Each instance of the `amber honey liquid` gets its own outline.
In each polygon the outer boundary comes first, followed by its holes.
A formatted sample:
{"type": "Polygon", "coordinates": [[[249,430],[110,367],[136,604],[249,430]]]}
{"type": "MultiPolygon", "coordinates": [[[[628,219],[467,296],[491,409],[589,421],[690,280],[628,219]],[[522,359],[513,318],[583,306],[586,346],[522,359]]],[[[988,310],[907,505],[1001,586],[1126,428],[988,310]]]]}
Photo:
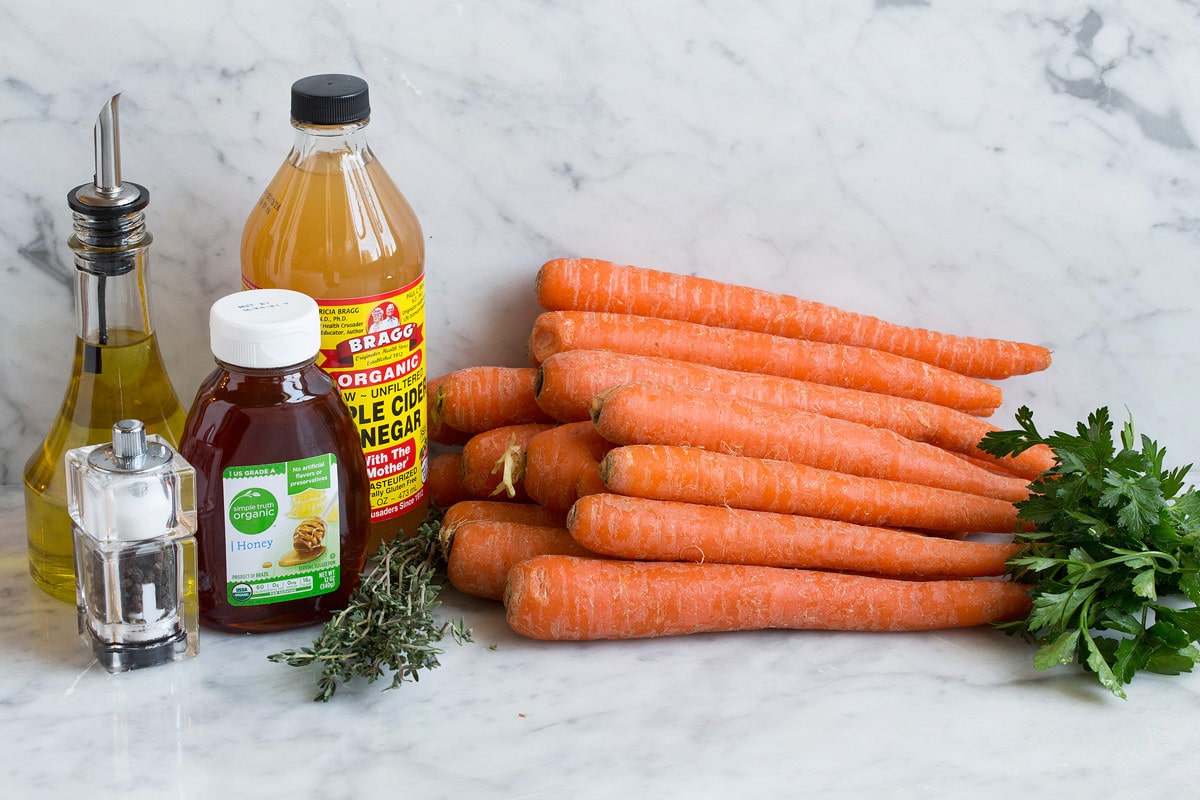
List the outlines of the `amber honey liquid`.
{"type": "Polygon", "coordinates": [[[108,344],[101,346],[88,345],[76,338],[72,378],[64,402],[42,445],[32,454],[25,467],[24,478],[30,572],[36,583],[57,599],[75,603],[73,539],[67,508],[63,459],[68,450],[111,440],[113,423],[126,418],[141,419],[149,433],[160,433],[174,448],[184,428],[185,415],[166,374],[153,334],[127,330],[108,330],[108,344]],[[99,349],[99,373],[85,370],[85,349],[92,347],[99,349]]]}
{"type": "MultiPolygon", "coordinates": [[[[354,137],[362,136],[361,126],[350,134],[352,146],[337,146],[347,128],[333,127],[322,137],[322,127],[305,127],[294,149],[265,190],[246,222],[241,247],[242,280],[250,288],[285,288],[301,292],[321,302],[325,321],[325,301],[372,298],[400,291],[423,278],[424,248],[421,226],[406,199],[363,142],[354,143],[354,137]]],[[[401,514],[371,521],[368,552],[400,533],[413,536],[428,510],[423,487],[401,514]]],[[[419,415],[419,430],[402,430],[402,439],[415,442],[413,458],[423,457],[427,441],[424,415],[419,415]]],[[[342,390],[362,429],[368,406],[351,399],[358,392],[342,390]]],[[[424,393],[425,366],[422,361],[419,373],[408,377],[424,393]]],[[[364,441],[375,442],[369,431],[364,433],[364,441]]],[[[373,491],[373,505],[378,513],[377,493],[373,491]]],[[[366,386],[364,397],[369,397],[373,387],[366,386]]]]}
{"type": "MultiPolygon", "coordinates": [[[[364,465],[354,450],[356,434],[340,403],[329,375],[310,365],[299,369],[267,370],[217,369],[202,383],[189,416],[180,452],[196,469],[200,621],[207,626],[221,630],[249,632],[278,630],[326,621],[332,611],[345,607],[366,559],[364,535],[370,513],[366,493],[346,491],[345,487],[365,485],[364,465]],[[336,514],[340,522],[340,583],[334,591],[310,598],[252,606],[236,606],[230,602],[227,587],[226,499],[222,479],[224,468],[288,461],[326,453],[337,454],[338,497],[325,516],[336,514]],[[339,455],[350,451],[356,458],[339,455]]],[[[297,520],[323,509],[292,509],[297,520]]]]}

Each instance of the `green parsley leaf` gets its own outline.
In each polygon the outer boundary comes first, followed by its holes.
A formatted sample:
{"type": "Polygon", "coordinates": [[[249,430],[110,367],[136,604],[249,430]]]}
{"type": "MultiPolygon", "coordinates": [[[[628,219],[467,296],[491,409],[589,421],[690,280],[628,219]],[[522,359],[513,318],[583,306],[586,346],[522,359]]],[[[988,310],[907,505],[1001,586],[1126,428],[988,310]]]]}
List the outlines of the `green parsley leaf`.
{"type": "Polygon", "coordinates": [[[1132,582],[1132,589],[1135,594],[1150,600],[1157,600],[1157,595],[1155,589],[1155,571],[1152,569],[1148,569],[1136,574],[1132,582]]]}
{"type": "Polygon", "coordinates": [[[1070,630],[1062,633],[1054,640],[1042,646],[1035,655],[1033,661],[1035,669],[1042,670],[1071,663],[1075,658],[1077,645],[1080,634],[1079,630],[1070,630]]]}
{"type": "Polygon", "coordinates": [[[1042,435],[1034,424],[1032,412],[1024,406],[1016,412],[1017,430],[988,433],[979,448],[994,456],[1012,455],[1043,444],[1054,452],[1055,465],[1030,485],[1030,496],[1017,504],[1019,516],[1037,527],[1014,535],[1022,549],[1008,564],[1009,577],[1029,584],[1034,606],[1026,619],[996,626],[1038,644],[1033,663],[1038,670],[1076,663],[1114,694],[1125,699],[1124,687],[1141,670],[1164,674],[1189,673],[1200,660],[1200,492],[1184,484],[1191,466],[1165,468],[1165,449],[1145,435],[1138,436],[1130,417],[1116,433],[1107,408],[1098,408],[1071,431],[1042,435]],[[1181,597],[1193,604],[1187,608],[1164,600],[1181,597]]]}

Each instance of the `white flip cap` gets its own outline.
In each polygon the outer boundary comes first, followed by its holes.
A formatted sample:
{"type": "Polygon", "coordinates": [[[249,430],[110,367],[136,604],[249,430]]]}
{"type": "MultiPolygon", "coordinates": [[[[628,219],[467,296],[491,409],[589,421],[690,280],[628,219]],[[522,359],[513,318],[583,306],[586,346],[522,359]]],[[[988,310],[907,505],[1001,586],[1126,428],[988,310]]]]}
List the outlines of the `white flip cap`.
{"type": "Polygon", "coordinates": [[[248,368],[269,369],[298,365],[316,356],[320,346],[320,321],[318,305],[313,299],[299,292],[281,289],[255,289],[226,296],[215,302],[210,310],[210,342],[213,355],[222,362],[248,368]]]}

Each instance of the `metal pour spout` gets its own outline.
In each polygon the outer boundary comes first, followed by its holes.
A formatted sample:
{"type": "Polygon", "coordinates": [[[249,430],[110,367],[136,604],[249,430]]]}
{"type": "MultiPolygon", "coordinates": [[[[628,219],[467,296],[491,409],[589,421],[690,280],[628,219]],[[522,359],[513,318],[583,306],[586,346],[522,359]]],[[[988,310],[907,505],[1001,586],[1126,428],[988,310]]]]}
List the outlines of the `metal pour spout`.
{"type": "Polygon", "coordinates": [[[118,93],[102,108],[94,128],[95,160],[94,186],[97,193],[103,196],[112,197],[118,196],[121,190],[120,150],[118,116],[118,101],[121,94],[118,93]]]}
{"type": "Polygon", "coordinates": [[[69,197],[72,208],[82,213],[106,213],[131,211],[144,206],[148,195],[145,189],[131,182],[122,182],[121,174],[118,105],[120,93],[116,93],[101,109],[94,127],[94,148],[95,170],[92,183],[82,185],[73,190],[69,197]]]}

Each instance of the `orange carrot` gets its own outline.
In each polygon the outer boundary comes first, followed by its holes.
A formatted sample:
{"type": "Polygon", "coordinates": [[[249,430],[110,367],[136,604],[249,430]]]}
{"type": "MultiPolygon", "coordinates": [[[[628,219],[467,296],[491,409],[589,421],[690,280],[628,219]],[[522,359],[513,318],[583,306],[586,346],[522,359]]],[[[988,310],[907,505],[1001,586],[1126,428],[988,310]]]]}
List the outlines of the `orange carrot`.
{"type": "Polygon", "coordinates": [[[971,494],[913,484],[847,475],[788,462],[729,455],[692,448],[657,445],[633,445],[613,448],[601,462],[600,473],[609,491],[633,496],[811,516],[875,526],[953,532],[1012,532],[1020,526],[1013,503],[971,494]]]}
{"type": "Polygon", "coordinates": [[[438,413],[433,399],[439,387],[446,380],[447,374],[428,379],[426,383],[426,395],[425,399],[428,424],[428,440],[434,443],[453,446],[461,446],[470,438],[470,434],[464,431],[457,430],[446,424],[438,413]]]}
{"type": "Polygon", "coordinates": [[[612,445],[601,437],[590,422],[575,422],[556,426],[540,433],[530,439],[526,448],[524,482],[525,491],[532,500],[541,505],[565,513],[580,495],[579,487],[582,480],[585,486],[592,487],[599,483],[599,461],[612,445]]]}
{"type": "Polygon", "coordinates": [[[500,521],[475,520],[458,523],[451,541],[447,566],[447,577],[453,586],[468,594],[494,600],[502,600],[507,576],[510,569],[520,562],[539,555],[556,554],[585,557],[592,554],[572,539],[565,529],[500,521]]]}
{"type": "Polygon", "coordinates": [[[1010,463],[1001,463],[997,460],[990,459],[985,456],[981,457],[952,451],[947,451],[965,462],[1003,477],[1021,479],[1023,483],[1028,481],[1022,473],[1012,469],[1010,463]]]}
{"type": "Polygon", "coordinates": [[[1007,560],[1020,549],[1017,544],[961,541],[932,537],[915,533],[802,516],[629,497],[608,493],[583,497],[573,506],[566,523],[571,536],[590,551],[627,560],[687,561],[838,570],[905,578],[961,578],[1004,575],[1007,560]]]}
{"type": "Polygon", "coordinates": [[[496,521],[520,523],[545,527],[565,527],[566,515],[543,507],[534,503],[521,503],[473,498],[457,502],[446,509],[441,520],[441,527],[447,536],[452,535],[454,526],[467,521],[496,521]]]}
{"type": "Polygon", "coordinates": [[[565,423],[590,418],[589,406],[595,395],[612,386],[635,381],[662,383],[685,388],[718,392],[892,430],[905,437],[984,459],[1031,481],[1055,464],[1050,448],[1040,445],[1012,458],[996,459],[976,447],[986,434],[1000,429],[979,417],[931,403],[762,374],[735,371],[672,359],[596,350],[571,350],[552,355],[540,365],[536,391],[537,402],[548,414],[565,423]]]}
{"type": "Polygon", "coordinates": [[[1047,369],[1051,361],[1050,350],[1036,345],[997,339],[960,336],[901,325],[800,298],[703,278],[617,264],[593,259],[555,259],[543,265],[536,282],[539,305],[550,310],[578,310],[612,312],[673,319],[815,341],[872,348],[915,359],[973,377],[993,380],[1047,369]]]}
{"type": "Polygon", "coordinates": [[[600,475],[598,462],[595,470],[588,469],[582,473],[576,483],[576,493],[579,499],[592,494],[603,493],[609,491],[600,475]]]}
{"type": "Polygon", "coordinates": [[[544,640],[625,639],[766,628],[871,631],[907,631],[972,626],[1017,619],[1028,614],[1032,605],[1025,585],[999,580],[953,580],[915,581],[763,566],[621,561],[549,555],[523,561],[510,570],[505,597],[506,617],[511,628],[521,635],[544,640]]]}
{"type": "Polygon", "coordinates": [[[990,415],[1002,402],[1003,394],[997,385],[891,353],[845,344],[829,344],[747,331],[740,331],[670,319],[584,311],[548,311],[537,315],[529,339],[529,359],[537,364],[564,350],[613,350],[634,355],[654,355],[717,367],[794,379],[934,403],[981,416],[990,415]]]}
{"type": "Polygon", "coordinates": [[[527,443],[535,434],[553,427],[555,423],[529,423],[499,427],[473,435],[463,448],[463,483],[472,494],[478,497],[490,497],[504,494],[510,499],[529,500],[523,488],[524,454],[527,443]]]}
{"type": "Polygon", "coordinates": [[[611,388],[594,399],[592,413],[596,431],[613,444],[659,444],[689,446],[746,456],[782,460],[854,475],[887,479],[972,493],[1015,502],[1028,496],[1028,483],[1018,478],[1001,476],[970,463],[940,448],[903,438],[892,431],[731,396],[648,383],[633,383],[611,388]]]}
{"type": "Polygon", "coordinates": [[[443,377],[433,396],[433,407],[440,419],[450,427],[473,434],[509,425],[552,421],[550,417],[537,406],[534,394],[536,369],[528,367],[515,368],[509,367],[477,366],[458,370],[443,377]]]}
{"type": "Polygon", "coordinates": [[[460,451],[442,453],[433,457],[429,463],[429,470],[426,482],[426,491],[432,504],[444,508],[474,496],[463,483],[462,455],[460,451]]]}
{"type": "Polygon", "coordinates": [[[565,514],[547,509],[534,503],[480,499],[472,497],[455,503],[446,509],[440,522],[439,539],[444,553],[449,553],[451,541],[458,527],[463,523],[477,521],[515,523],[540,527],[564,528],[566,518],[565,514]]]}
{"type": "Polygon", "coordinates": [[[689,322],[598,312],[557,311],[541,313],[535,320],[528,347],[531,360],[537,365],[555,353],[573,349],[611,350],[633,354],[665,357],[692,362],[922,400],[984,416],[992,413],[1002,402],[1002,392],[997,386],[912,359],[862,347],[805,341],[760,333],[712,327],[689,322]]]}

